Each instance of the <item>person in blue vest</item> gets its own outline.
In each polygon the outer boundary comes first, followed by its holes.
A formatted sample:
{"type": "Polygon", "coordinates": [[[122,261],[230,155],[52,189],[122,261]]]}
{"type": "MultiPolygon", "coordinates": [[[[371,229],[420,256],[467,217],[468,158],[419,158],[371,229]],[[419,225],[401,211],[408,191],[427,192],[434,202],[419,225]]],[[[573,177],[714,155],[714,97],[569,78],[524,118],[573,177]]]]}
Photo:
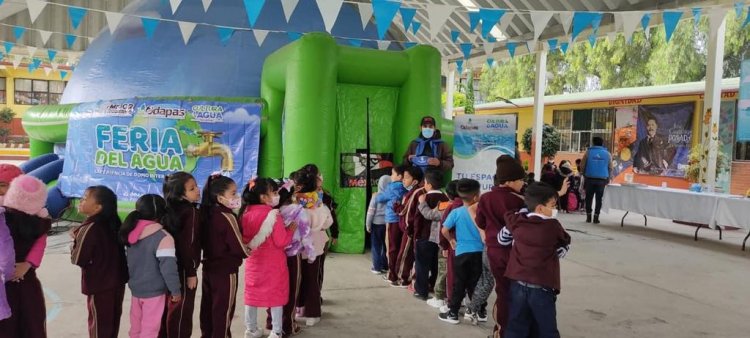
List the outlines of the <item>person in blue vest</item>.
{"type": "Polygon", "coordinates": [[[410,143],[408,149],[403,158],[403,163],[410,164],[419,167],[424,171],[429,168],[438,168],[441,172],[446,173],[452,169],[454,165],[452,151],[451,147],[442,140],[440,132],[436,127],[436,122],[434,118],[430,116],[424,116],[420,122],[421,130],[420,135],[410,143]]]}
{"type": "Polygon", "coordinates": [[[596,205],[593,217],[593,223],[598,224],[599,218],[605,187],[610,181],[613,172],[612,157],[607,148],[603,146],[604,140],[600,137],[593,137],[593,146],[589,148],[583,157],[581,163],[584,179],[586,218],[587,223],[592,222],[592,203],[596,198],[596,205]]]}

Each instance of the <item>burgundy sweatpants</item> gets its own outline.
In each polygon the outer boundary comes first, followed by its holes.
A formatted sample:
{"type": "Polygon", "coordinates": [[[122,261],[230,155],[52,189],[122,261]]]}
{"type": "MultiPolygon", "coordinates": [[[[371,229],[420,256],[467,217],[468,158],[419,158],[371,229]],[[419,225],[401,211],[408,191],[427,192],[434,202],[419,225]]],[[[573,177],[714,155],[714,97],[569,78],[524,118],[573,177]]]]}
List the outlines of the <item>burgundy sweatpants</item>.
{"type": "Polygon", "coordinates": [[[449,249],[448,251],[446,275],[446,299],[450,300],[451,298],[453,287],[454,280],[453,271],[453,261],[455,256],[455,252],[453,249],[449,249]]]}
{"type": "Polygon", "coordinates": [[[302,307],[303,309],[302,316],[308,318],[317,318],[321,317],[321,289],[319,284],[320,282],[320,260],[316,258],[316,260],[312,263],[308,263],[305,259],[301,263],[301,281],[299,293],[299,296],[296,303],[298,307],[302,307]]]}
{"type": "Polygon", "coordinates": [[[11,317],[4,320],[0,321],[0,338],[47,338],[45,321],[46,319],[46,310],[43,292],[41,284],[35,273],[35,269],[30,269],[25,275],[23,280],[16,282],[8,281],[5,285],[8,303],[12,313],[11,317]]]}
{"type": "Polygon", "coordinates": [[[401,244],[397,260],[397,274],[401,285],[409,285],[412,278],[412,270],[414,266],[415,258],[415,242],[413,238],[408,236],[408,234],[404,232],[402,236],[401,244]]]}
{"type": "Polygon", "coordinates": [[[179,271],[180,282],[182,287],[182,300],[176,303],[169,301],[166,302],[166,306],[159,335],[160,338],[188,338],[191,336],[193,327],[193,315],[197,288],[192,290],[187,287],[187,275],[185,271],[179,271]]]}
{"type": "Polygon", "coordinates": [[[493,309],[493,317],[495,324],[493,331],[493,337],[498,338],[503,336],[508,322],[510,298],[510,280],[504,276],[507,262],[507,249],[488,246],[487,251],[491,273],[495,279],[495,284],[496,300],[493,309]]]}
{"type": "Polygon", "coordinates": [[[200,315],[201,338],[231,338],[231,322],[234,316],[238,281],[237,271],[232,274],[208,272],[204,270],[202,286],[202,293],[200,315]]]}
{"type": "Polygon", "coordinates": [[[89,337],[106,338],[117,338],[119,333],[122,311],[123,300],[125,291],[125,283],[123,285],[113,289],[87,296],[88,320],[88,327],[89,337]]]}
{"type": "Polygon", "coordinates": [[[397,223],[388,223],[386,230],[386,247],[388,263],[388,279],[392,282],[398,281],[399,277],[398,273],[397,262],[399,255],[403,233],[397,223]]]}
{"type": "MultiPolygon", "coordinates": [[[[287,257],[287,265],[289,273],[289,295],[287,303],[283,308],[283,316],[282,329],[285,337],[299,331],[300,329],[294,319],[294,315],[301,282],[301,269],[302,259],[300,254],[291,257],[287,257]]],[[[266,330],[272,330],[272,316],[271,316],[270,307],[267,312],[266,330]]]]}

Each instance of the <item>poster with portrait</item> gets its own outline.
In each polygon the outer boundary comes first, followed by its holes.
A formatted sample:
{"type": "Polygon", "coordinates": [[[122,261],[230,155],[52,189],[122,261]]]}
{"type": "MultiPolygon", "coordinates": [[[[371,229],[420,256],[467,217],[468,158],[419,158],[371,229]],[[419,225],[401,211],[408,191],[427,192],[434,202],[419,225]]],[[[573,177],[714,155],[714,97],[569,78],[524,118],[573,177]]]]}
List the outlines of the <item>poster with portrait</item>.
{"type": "Polygon", "coordinates": [[[624,107],[615,107],[615,127],[613,151],[614,171],[615,178],[622,173],[627,171],[633,167],[633,153],[635,149],[633,147],[637,140],[638,106],[628,106],[624,107]]]}
{"type": "Polygon", "coordinates": [[[633,147],[634,151],[633,158],[633,171],[639,174],[646,175],[676,177],[684,177],[692,139],[692,120],[695,109],[695,102],[658,105],[644,105],[638,107],[637,142],[633,147]]]}

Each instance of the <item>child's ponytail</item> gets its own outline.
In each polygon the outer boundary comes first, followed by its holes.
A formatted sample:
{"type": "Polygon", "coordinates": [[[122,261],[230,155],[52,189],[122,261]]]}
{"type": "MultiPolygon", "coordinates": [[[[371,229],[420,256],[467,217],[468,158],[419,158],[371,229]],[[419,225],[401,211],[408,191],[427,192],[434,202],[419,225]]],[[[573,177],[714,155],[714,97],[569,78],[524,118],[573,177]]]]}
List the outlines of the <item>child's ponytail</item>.
{"type": "Polygon", "coordinates": [[[242,206],[240,209],[240,215],[243,215],[247,207],[251,205],[259,205],[264,203],[261,200],[261,195],[278,190],[278,185],[275,180],[268,178],[253,178],[244,188],[242,195],[242,206]]]}
{"type": "Polygon", "coordinates": [[[140,197],[136,202],[135,210],[126,217],[119,232],[121,241],[127,246],[130,246],[128,239],[129,234],[134,230],[139,220],[148,220],[156,222],[163,223],[167,210],[165,201],[161,196],[153,194],[147,194],[140,197]]]}

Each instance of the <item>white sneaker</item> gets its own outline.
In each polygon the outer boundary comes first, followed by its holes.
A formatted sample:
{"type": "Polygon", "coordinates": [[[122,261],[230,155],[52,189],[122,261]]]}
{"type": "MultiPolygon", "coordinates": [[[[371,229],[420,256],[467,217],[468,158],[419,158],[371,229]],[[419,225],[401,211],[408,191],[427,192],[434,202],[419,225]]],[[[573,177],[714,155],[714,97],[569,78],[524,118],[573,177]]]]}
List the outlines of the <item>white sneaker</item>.
{"type": "Polygon", "coordinates": [[[263,336],[263,331],[257,328],[254,330],[246,329],[244,337],[247,338],[259,338],[263,336]]]}
{"type": "Polygon", "coordinates": [[[441,312],[442,313],[449,312],[450,309],[449,308],[447,304],[444,305],[439,308],[440,313],[441,312]]]}
{"type": "Polygon", "coordinates": [[[474,314],[471,310],[467,308],[465,311],[464,316],[465,319],[470,319],[472,318],[474,314]]]}
{"type": "Polygon", "coordinates": [[[433,297],[427,301],[427,304],[435,308],[440,308],[443,306],[445,306],[445,301],[441,299],[438,299],[433,297]]]}
{"type": "Polygon", "coordinates": [[[306,321],[306,325],[309,327],[311,327],[315,325],[320,322],[320,318],[318,317],[314,317],[316,318],[307,318],[306,321]]]}
{"type": "Polygon", "coordinates": [[[271,331],[267,338],[281,338],[282,336],[281,334],[271,331]]]}

